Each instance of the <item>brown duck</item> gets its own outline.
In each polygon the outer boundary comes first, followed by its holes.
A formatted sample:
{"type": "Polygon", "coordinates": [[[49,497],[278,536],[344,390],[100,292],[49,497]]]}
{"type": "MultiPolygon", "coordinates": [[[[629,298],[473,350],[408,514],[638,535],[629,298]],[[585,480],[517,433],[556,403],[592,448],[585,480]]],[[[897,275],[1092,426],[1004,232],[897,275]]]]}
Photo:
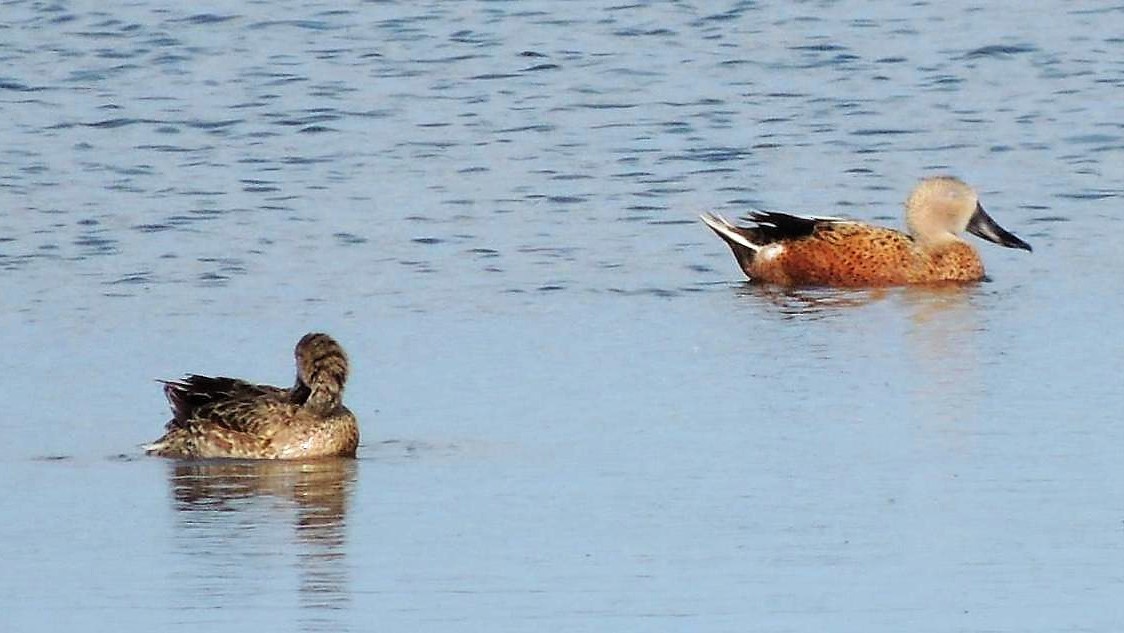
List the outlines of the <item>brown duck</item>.
{"type": "Polygon", "coordinates": [[[882,286],[957,281],[978,281],[984,278],[984,267],[976,250],[958,235],[965,230],[1002,246],[1030,250],[1030,245],[997,224],[984,210],[975,191],[959,179],[943,176],[924,179],[916,187],[906,202],[906,222],[909,233],[840,218],[799,216],[776,212],[755,212],[748,218],[754,226],[736,226],[720,216],[709,214],[701,216],[702,221],[727,243],[745,274],[752,280],[790,286],[882,286]]]}
{"type": "Polygon", "coordinates": [[[173,414],[163,437],[144,447],[147,453],[166,457],[191,458],[297,459],[336,456],[355,457],[359,436],[356,418],[342,403],[342,395],[348,372],[348,359],[342,347],[326,333],[309,333],[295,347],[297,373],[295,385],[289,389],[254,384],[234,378],[190,375],[179,381],[161,381],[173,414]]]}

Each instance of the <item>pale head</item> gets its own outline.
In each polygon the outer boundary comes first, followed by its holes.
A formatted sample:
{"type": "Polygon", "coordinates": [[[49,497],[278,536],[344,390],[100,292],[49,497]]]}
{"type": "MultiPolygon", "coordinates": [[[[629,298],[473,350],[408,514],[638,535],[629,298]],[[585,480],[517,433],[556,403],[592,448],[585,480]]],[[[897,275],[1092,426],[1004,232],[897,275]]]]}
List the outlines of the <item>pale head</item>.
{"type": "Polygon", "coordinates": [[[960,241],[959,234],[966,230],[982,238],[1006,247],[1031,250],[1030,245],[1000,226],[984,211],[975,190],[957,178],[949,176],[925,178],[916,187],[906,201],[906,223],[910,233],[921,245],[934,246],[953,241],[960,241]]]}
{"type": "Polygon", "coordinates": [[[906,202],[906,222],[910,232],[914,238],[923,243],[940,242],[959,239],[958,234],[964,232],[979,203],[977,194],[972,188],[958,179],[951,177],[935,177],[922,180],[915,188],[906,202]]]}

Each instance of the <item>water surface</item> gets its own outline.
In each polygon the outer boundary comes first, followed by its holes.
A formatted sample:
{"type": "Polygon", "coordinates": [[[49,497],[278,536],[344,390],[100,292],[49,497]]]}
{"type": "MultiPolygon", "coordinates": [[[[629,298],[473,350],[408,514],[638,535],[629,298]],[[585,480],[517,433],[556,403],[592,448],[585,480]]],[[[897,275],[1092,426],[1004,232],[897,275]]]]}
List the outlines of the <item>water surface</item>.
{"type": "Polygon", "coordinates": [[[372,630],[1116,631],[1123,620],[1124,496],[1120,485],[1121,276],[1124,10],[1056,3],[1016,9],[966,1],[875,7],[851,2],[631,3],[220,3],[182,8],[146,2],[96,8],[17,1],[0,7],[0,350],[5,399],[0,594],[0,621],[10,630],[372,630]],[[725,247],[694,218],[703,209],[734,215],[756,207],[839,214],[900,227],[900,204],[919,176],[953,172],[978,187],[990,214],[1035,247],[1033,255],[978,242],[991,280],[964,288],[787,291],[746,285],[725,247]],[[364,428],[358,461],[299,464],[183,463],[141,457],[139,445],[156,437],[168,415],[156,380],[194,371],[289,384],[292,346],[307,330],[328,330],[347,347],[355,367],[346,398],[364,428]]]}

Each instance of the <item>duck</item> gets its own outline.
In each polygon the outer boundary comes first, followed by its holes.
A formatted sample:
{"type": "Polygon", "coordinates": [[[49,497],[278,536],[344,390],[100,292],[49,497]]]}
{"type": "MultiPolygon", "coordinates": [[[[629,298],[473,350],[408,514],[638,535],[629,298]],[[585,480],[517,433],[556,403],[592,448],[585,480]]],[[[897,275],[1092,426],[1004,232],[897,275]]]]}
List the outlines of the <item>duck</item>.
{"type": "Polygon", "coordinates": [[[179,380],[161,380],[172,414],[162,437],[143,447],[147,454],[173,458],[308,459],[327,457],[355,457],[359,441],[357,417],[343,404],[342,396],[349,369],[348,358],[341,345],[326,333],[309,333],[301,338],[294,350],[297,373],[293,388],[254,384],[241,379],[190,374],[179,380]]]}
{"type": "Polygon", "coordinates": [[[985,279],[984,265],[976,249],[959,236],[965,231],[1005,247],[1033,251],[1029,244],[999,225],[984,209],[975,190],[958,178],[949,175],[921,179],[905,202],[906,232],[838,217],[796,215],[773,211],[754,211],[747,217],[750,226],[737,226],[714,212],[701,215],[702,221],[728,245],[746,276],[752,281],[788,286],[872,287],[949,282],[973,282],[985,279]]]}

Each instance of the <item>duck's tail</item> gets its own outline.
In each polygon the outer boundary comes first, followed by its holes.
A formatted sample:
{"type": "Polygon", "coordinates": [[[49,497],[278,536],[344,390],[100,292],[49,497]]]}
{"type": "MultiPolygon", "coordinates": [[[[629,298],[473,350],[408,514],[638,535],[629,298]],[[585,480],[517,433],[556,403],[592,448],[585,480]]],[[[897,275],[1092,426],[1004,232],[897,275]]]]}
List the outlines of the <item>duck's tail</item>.
{"type": "Polygon", "coordinates": [[[710,213],[704,213],[698,217],[729,246],[739,264],[744,271],[749,271],[754,258],[763,245],[754,241],[753,229],[747,229],[736,226],[718,214],[710,213]]]}
{"type": "Polygon", "coordinates": [[[140,448],[148,455],[155,455],[162,456],[166,447],[166,442],[164,442],[163,439],[157,441],[140,445],[140,448]]]}
{"type": "Polygon", "coordinates": [[[172,428],[164,436],[152,442],[140,445],[140,447],[146,454],[167,457],[184,456],[188,454],[185,449],[190,433],[184,429],[180,428],[172,428]]]}

